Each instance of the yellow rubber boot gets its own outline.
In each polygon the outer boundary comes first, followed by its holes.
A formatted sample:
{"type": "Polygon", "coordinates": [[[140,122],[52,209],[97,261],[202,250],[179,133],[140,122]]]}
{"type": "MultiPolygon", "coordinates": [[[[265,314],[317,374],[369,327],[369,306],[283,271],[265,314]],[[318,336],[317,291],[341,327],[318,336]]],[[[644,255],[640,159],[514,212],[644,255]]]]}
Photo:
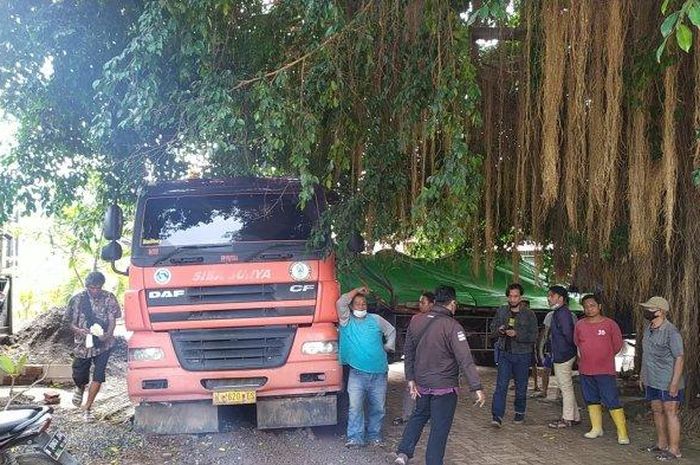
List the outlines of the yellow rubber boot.
{"type": "Polygon", "coordinates": [[[591,423],[591,430],[584,435],[585,438],[594,439],[603,436],[603,432],[602,425],[603,422],[602,417],[602,406],[599,404],[592,404],[587,406],[591,423]]]}
{"type": "Polygon", "coordinates": [[[610,410],[609,412],[616,426],[617,430],[618,440],[618,444],[625,445],[630,444],[626,423],[626,420],[623,408],[617,408],[619,409],[610,410]]]}

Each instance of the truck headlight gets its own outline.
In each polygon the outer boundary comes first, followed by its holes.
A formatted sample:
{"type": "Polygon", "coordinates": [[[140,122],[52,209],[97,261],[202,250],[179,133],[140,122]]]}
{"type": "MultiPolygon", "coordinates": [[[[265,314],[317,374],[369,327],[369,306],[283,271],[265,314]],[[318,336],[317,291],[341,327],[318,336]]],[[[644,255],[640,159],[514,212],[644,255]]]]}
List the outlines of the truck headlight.
{"type": "Polygon", "coordinates": [[[143,348],[130,348],[128,351],[128,361],[156,361],[161,360],[165,357],[164,353],[162,349],[158,347],[147,347],[143,348]]]}
{"type": "Polygon", "coordinates": [[[337,353],[338,347],[337,341],[314,341],[303,343],[301,350],[303,354],[310,355],[328,355],[337,353]]]}

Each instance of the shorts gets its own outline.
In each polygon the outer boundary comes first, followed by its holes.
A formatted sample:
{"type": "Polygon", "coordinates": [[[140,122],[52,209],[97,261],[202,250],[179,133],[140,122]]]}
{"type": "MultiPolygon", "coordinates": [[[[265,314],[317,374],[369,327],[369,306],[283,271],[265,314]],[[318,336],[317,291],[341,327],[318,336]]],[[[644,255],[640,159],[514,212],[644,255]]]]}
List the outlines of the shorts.
{"type": "Polygon", "coordinates": [[[613,375],[582,375],[580,377],[582,392],[585,401],[587,405],[596,404],[602,404],[610,410],[621,408],[617,386],[616,377],[613,375]]]}
{"type": "Polygon", "coordinates": [[[90,380],[90,371],[91,365],[94,365],[92,380],[95,382],[104,383],[106,378],[106,367],[112,351],[109,350],[94,357],[88,358],[74,358],[72,366],[72,372],[74,383],[78,386],[84,386],[88,384],[90,380]]]}
{"type": "Polygon", "coordinates": [[[679,390],[677,396],[671,396],[668,390],[663,390],[657,389],[646,385],[645,390],[645,397],[647,401],[654,401],[659,400],[663,402],[684,402],[684,389],[679,390]]]}

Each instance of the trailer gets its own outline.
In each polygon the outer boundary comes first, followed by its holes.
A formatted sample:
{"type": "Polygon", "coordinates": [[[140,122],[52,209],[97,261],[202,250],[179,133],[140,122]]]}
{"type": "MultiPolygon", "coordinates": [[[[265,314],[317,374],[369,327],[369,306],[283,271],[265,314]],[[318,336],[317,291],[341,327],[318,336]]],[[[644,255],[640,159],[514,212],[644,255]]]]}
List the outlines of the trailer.
{"type": "MultiPolygon", "coordinates": [[[[475,360],[480,365],[494,365],[493,345],[495,341],[491,336],[489,328],[498,308],[506,303],[505,290],[508,284],[517,281],[524,287],[525,293],[523,297],[535,313],[541,326],[546,315],[550,310],[547,300],[548,288],[544,285],[545,279],[537,273],[534,266],[525,260],[521,261],[517,280],[509,262],[497,264],[490,280],[484,271],[474,274],[471,257],[464,255],[449,257],[432,261],[413,258],[392,250],[383,250],[374,255],[361,257],[350,267],[339,270],[339,278],[343,292],[362,284],[370,288],[371,292],[368,299],[369,310],[380,315],[395,326],[397,332],[396,349],[391,361],[401,360],[407,328],[411,319],[418,311],[417,303],[422,292],[434,290],[437,285],[450,285],[456,289],[458,306],[455,317],[464,328],[475,360]]],[[[576,299],[572,297],[569,307],[579,316],[583,313],[576,299]]]]}

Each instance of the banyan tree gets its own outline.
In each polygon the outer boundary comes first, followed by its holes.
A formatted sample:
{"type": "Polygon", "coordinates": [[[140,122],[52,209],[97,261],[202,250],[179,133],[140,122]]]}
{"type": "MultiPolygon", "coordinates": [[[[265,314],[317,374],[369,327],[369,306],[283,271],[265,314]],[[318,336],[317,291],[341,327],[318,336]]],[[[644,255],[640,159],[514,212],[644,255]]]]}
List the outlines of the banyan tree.
{"type": "Polygon", "coordinates": [[[671,302],[671,319],[683,333],[690,392],[698,393],[700,358],[700,188],[693,183],[693,175],[700,166],[700,45],[697,33],[690,55],[671,49],[657,62],[655,53],[662,39],[658,29],[664,19],[656,2],[625,0],[597,1],[549,0],[542,2],[522,2],[517,41],[502,41],[487,55],[481,56],[481,84],[483,92],[484,197],[480,214],[484,229],[476,238],[492,263],[493,248],[526,240],[552,245],[554,276],[580,289],[602,293],[609,311],[641,328],[638,303],[653,295],[663,295],[671,302]]]}
{"type": "MultiPolygon", "coordinates": [[[[552,279],[602,294],[608,311],[639,329],[638,303],[657,293],[671,301],[673,319],[685,339],[690,399],[700,389],[700,245],[700,188],[693,184],[693,174],[700,179],[700,31],[675,25],[679,43],[688,53],[668,39],[658,62],[657,49],[672,25],[660,2],[672,9],[697,0],[382,0],[286,1],[238,0],[163,0],[156,2],[8,2],[8,15],[0,17],[0,90],[0,107],[19,122],[18,143],[9,155],[0,157],[0,222],[18,202],[55,214],[79,199],[81,191],[95,185],[95,198],[129,204],[143,180],[181,177],[187,170],[187,155],[202,160],[203,176],[286,174],[299,177],[307,188],[317,183],[334,192],[336,199],[326,218],[341,241],[353,229],[361,229],[370,242],[411,242],[413,253],[434,257],[469,248],[476,263],[492,269],[497,260],[520,259],[515,245],[528,241],[539,245],[538,265],[552,270],[552,279]],[[48,61],[53,66],[50,77],[41,71],[48,61]]],[[[699,6],[692,19],[700,22],[699,6]]]]}

